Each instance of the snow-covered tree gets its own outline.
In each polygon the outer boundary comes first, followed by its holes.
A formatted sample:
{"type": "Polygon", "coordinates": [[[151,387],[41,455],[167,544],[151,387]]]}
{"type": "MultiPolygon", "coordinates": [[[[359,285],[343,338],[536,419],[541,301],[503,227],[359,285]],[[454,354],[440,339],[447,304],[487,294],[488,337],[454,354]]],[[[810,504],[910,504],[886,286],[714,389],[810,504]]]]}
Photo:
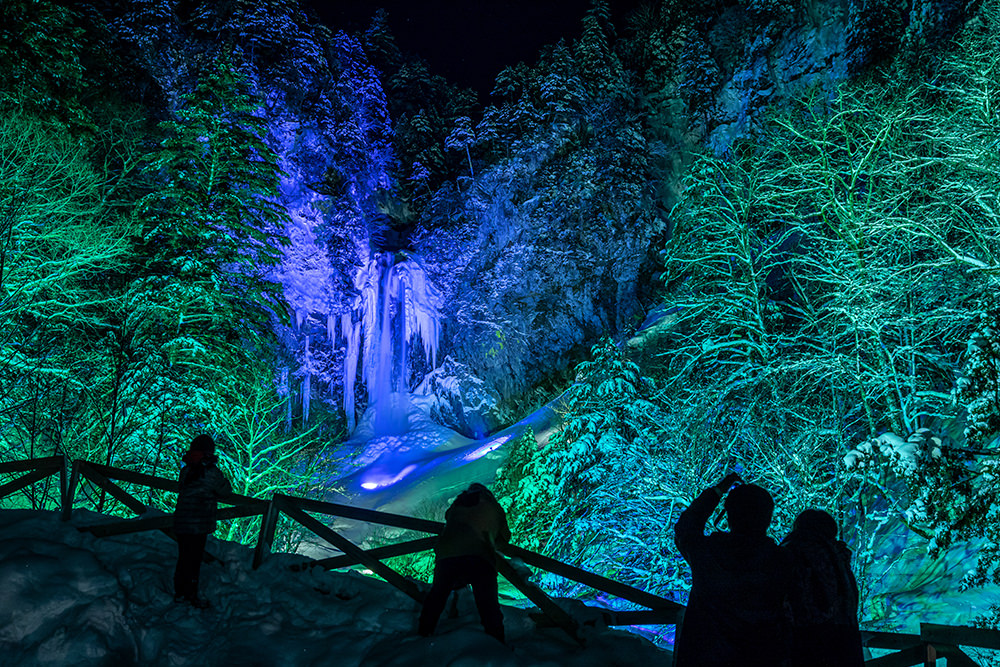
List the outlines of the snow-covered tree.
{"type": "Polygon", "coordinates": [[[976,330],[968,343],[962,375],[957,384],[957,398],[966,410],[966,420],[965,437],[970,444],[980,447],[991,444],[993,439],[1000,433],[1000,309],[993,307],[982,313],[976,330]]]}
{"type": "MultiPolygon", "coordinates": [[[[131,220],[112,206],[122,174],[91,164],[87,143],[72,135],[61,123],[45,119],[10,105],[3,105],[0,115],[0,330],[0,384],[3,388],[0,415],[8,456],[44,456],[59,451],[80,452],[82,436],[71,436],[78,416],[104,333],[113,326],[118,296],[114,279],[128,267],[128,238],[136,231],[131,220]]],[[[134,160],[127,140],[119,139],[126,171],[134,160]]]]}
{"type": "MultiPolygon", "coordinates": [[[[235,71],[227,59],[210,63],[194,90],[184,96],[174,118],[163,123],[164,140],[148,159],[146,172],[151,191],[138,205],[143,228],[135,250],[143,259],[140,276],[130,285],[130,298],[137,313],[143,313],[136,334],[139,340],[155,341],[168,362],[190,374],[186,390],[191,405],[199,405],[194,377],[211,378],[216,384],[245,366],[241,359],[268,351],[268,319],[283,312],[278,288],[272,281],[271,272],[280,259],[287,213],[277,202],[277,167],[275,155],[264,141],[266,128],[246,79],[235,71]]],[[[211,406],[203,403],[190,414],[202,413],[211,406]]]]}
{"type": "Polygon", "coordinates": [[[620,347],[608,338],[593,346],[590,359],[578,364],[576,381],[562,398],[563,425],[540,450],[530,432],[516,442],[497,484],[498,496],[508,510],[515,543],[648,588],[656,577],[655,588],[670,584],[671,573],[660,571],[659,539],[663,518],[651,521],[648,512],[659,513],[644,498],[659,494],[664,462],[661,442],[663,410],[651,400],[655,388],[651,380],[642,376],[637,365],[625,358],[620,347]]]}
{"type": "Polygon", "coordinates": [[[452,150],[464,150],[466,154],[469,166],[470,176],[475,177],[470,150],[470,147],[475,143],[476,139],[470,118],[467,116],[460,116],[455,121],[455,126],[444,142],[446,147],[452,150]]]}

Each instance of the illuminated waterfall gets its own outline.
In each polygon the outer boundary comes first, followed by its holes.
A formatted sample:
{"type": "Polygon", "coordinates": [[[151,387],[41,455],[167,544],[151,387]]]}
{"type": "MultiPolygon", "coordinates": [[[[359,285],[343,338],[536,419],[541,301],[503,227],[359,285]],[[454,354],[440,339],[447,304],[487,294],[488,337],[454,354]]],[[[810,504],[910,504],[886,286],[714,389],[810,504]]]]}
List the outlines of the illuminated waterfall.
{"type": "Polygon", "coordinates": [[[419,336],[426,361],[435,367],[440,329],[440,293],[427,278],[419,262],[407,255],[386,252],[377,254],[355,274],[354,284],[357,292],[353,310],[341,316],[341,330],[346,341],[346,352],[344,366],[344,406],[350,432],[356,428],[354,394],[359,360],[361,364],[361,375],[369,394],[369,408],[373,410],[373,426],[375,435],[397,434],[406,430],[409,410],[409,388],[407,384],[409,347],[419,336]]]}

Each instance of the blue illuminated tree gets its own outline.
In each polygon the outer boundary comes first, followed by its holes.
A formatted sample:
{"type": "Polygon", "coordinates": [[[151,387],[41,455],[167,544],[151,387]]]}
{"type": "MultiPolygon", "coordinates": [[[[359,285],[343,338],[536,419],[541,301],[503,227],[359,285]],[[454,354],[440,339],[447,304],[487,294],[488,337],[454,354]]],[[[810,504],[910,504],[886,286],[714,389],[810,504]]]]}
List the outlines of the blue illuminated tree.
{"type": "Polygon", "coordinates": [[[452,150],[464,150],[467,156],[470,172],[470,176],[475,177],[471,155],[470,148],[475,142],[475,136],[471,121],[468,116],[461,116],[456,119],[454,128],[445,140],[446,147],[452,150]]]}

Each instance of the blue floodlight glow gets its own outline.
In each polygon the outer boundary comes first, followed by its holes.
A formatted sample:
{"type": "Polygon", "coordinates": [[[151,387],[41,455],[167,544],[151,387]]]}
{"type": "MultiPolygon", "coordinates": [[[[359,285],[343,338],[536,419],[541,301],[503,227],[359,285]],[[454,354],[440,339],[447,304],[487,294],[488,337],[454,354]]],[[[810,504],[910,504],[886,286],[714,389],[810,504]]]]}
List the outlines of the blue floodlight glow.
{"type": "Polygon", "coordinates": [[[489,453],[494,451],[513,438],[514,434],[508,434],[488,441],[473,450],[462,455],[462,459],[467,462],[476,460],[489,453]]]}
{"type": "Polygon", "coordinates": [[[417,468],[417,464],[410,464],[402,469],[399,473],[391,477],[389,475],[374,471],[365,477],[360,486],[365,490],[372,491],[386,488],[390,486],[394,485],[411,473],[417,468]]]}

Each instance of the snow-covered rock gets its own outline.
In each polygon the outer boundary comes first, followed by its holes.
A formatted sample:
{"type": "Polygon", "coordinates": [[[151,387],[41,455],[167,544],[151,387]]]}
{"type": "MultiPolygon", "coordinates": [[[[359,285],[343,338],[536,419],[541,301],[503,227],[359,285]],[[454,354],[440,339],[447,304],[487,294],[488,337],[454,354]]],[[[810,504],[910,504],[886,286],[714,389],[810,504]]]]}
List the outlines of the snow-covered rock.
{"type": "Polygon", "coordinates": [[[499,410],[500,396],[483,381],[472,374],[467,366],[456,361],[450,357],[446,357],[443,363],[426,376],[419,386],[413,392],[416,397],[425,397],[426,409],[432,419],[457,431],[467,437],[480,438],[496,429],[502,422],[499,410]]]}

